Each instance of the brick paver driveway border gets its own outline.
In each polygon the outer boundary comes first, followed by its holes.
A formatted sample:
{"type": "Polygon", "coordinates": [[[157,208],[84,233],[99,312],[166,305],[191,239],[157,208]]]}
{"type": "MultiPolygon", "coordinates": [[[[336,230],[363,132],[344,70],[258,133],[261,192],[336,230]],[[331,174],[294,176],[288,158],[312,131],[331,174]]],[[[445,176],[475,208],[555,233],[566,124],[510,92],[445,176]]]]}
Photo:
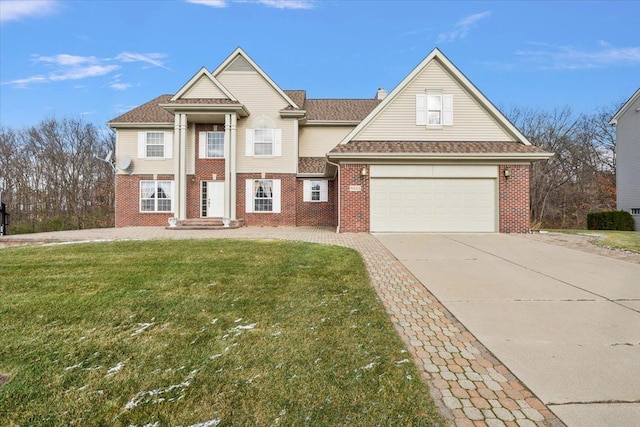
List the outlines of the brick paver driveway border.
{"type": "Polygon", "coordinates": [[[160,227],[127,227],[129,228],[80,230],[0,237],[0,247],[19,244],[48,243],[78,241],[139,240],[173,238],[221,238],[294,240],[343,246],[357,250],[362,256],[366,265],[374,288],[385,307],[398,333],[410,352],[424,379],[430,386],[432,396],[444,416],[450,419],[454,426],[524,427],[535,426],[564,426],[562,422],[461,324],[444,307],[374,236],[365,233],[351,234],[336,234],[332,229],[309,227],[248,227],[232,230],[170,230],[160,227]]]}

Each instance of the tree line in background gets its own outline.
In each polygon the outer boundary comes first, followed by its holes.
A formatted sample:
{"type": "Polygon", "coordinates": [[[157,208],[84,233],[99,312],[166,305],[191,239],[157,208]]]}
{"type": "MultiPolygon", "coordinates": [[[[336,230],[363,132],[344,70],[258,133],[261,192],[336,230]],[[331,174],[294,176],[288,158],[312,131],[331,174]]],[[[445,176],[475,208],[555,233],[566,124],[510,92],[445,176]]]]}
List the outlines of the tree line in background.
{"type": "MultiPolygon", "coordinates": [[[[111,167],[94,156],[104,158],[109,151],[115,149],[114,132],[79,119],[67,118],[62,119],[52,118],[22,129],[0,128],[0,191],[11,217],[9,232],[13,234],[32,232],[114,226],[114,175],[111,167]]],[[[607,124],[620,105],[611,105],[591,114],[575,114],[570,108],[556,109],[548,111],[514,107],[506,111],[506,115],[534,145],[556,154],[551,159],[534,163],[531,170],[531,216],[533,228],[586,228],[586,213],[615,209],[615,128],[607,124]]]]}
{"type": "Polygon", "coordinates": [[[9,234],[114,226],[114,175],[111,166],[94,158],[95,155],[103,157],[115,147],[115,138],[112,132],[79,119],[67,118],[51,118],[42,121],[38,124],[21,129],[0,127],[0,190],[10,216],[9,234]]]}

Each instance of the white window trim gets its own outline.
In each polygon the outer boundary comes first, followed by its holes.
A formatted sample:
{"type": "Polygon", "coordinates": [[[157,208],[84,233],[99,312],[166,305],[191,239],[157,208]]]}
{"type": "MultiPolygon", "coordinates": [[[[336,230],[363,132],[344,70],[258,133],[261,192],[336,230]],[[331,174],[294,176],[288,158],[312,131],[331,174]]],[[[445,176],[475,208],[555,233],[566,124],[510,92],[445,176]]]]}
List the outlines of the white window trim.
{"type": "MultiPolygon", "coordinates": [[[[245,151],[245,155],[248,157],[267,158],[278,157],[282,157],[282,129],[271,129],[273,133],[272,146],[272,154],[264,155],[255,154],[255,133],[256,129],[246,129],[245,138],[246,138],[245,151]]],[[[267,129],[259,129],[262,130],[269,130],[267,129]]]]}
{"type": "MultiPolygon", "coordinates": [[[[139,213],[173,213],[175,205],[175,189],[173,180],[140,180],[139,183],[139,213]],[[148,183],[153,181],[156,192],[160,182],[166,182],[170,183],[171,198],[165,199],[159,199],[156,197],[153,198],[154,202],[154,210],[142,210],[143,195],[142,193],[143,183],[148,183]],[[170,200],[171,204],[171,210],[158,210],[158,200],[170,200]]],[[[145,198],[146,200],[151,198],[145,198]]]]}
{"type": "Polygon", "coordinates": [[[630,212],[632,216],[636,216],[640,215],[640,208],[630,208],[630,212]]]}
{"type": "Polygon", "coordinates": [[[306,202],[316,203],[323,202],[328,202],[328,180],[303,180],[303,201],[306,202]],[[319,196],[319,200],[313,200],[313,190],[312,188],[313,182],[318,182],[320,185],[319,196]]]}
{"type": "Polygon", "coordinates": [[[156,130],[150,130],[148,131],[142,131],[138,132],[138,158],[142,159],[151,160],[159,160],[170,159],[172,158],[173,140],[173,132],[168,131],[156,130]],[[163,156],[159,156],[147,157],[147,133],[164,133],[164,151],[163,156]]]}
{"type": "Polygon", "coordinates": [[[268,214],[281,213],[281,180],[277,179],[265,179],[272,181],[272,211],[254,211],[254,204],[255,200],[253,192],[254,186],[254,182],[262,180],[260,179],[246,179],[245,184],[245,212],[247,213],[268,214]]]}
{"type": "Polygon", "coordinates": [[[223,139],[223,151],[222,156],[218,157],[208,157],[208,134],[216,132],[216,133],[220,133],[224,134],[224,131],[208,131],[206,132],[199,132],[199,154],[198,159],[224,159],[224,136],[223,139]]]}
{"type": "Polygon", "coordinates": [[[416,126],[425,126],[428,128],[441,128],[444,126],[453,126],[453,95],[449,94],[443,94],[442,92],[426,91],[428,92],[416,94],[416,126]],[[431,111],[440,111],[440,123],[436,124],[428,124],[428,112],[431,111]],[[440,97],[440,109],[429,108],[428,102],[429,96],[436,96],[440,97]]]}

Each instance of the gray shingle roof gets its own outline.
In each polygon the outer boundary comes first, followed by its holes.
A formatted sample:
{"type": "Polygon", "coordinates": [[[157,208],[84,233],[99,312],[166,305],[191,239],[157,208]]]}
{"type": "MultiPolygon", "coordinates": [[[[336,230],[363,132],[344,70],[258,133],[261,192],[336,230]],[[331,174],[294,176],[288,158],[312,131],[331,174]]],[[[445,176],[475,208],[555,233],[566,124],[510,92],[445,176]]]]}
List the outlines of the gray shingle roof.
{"type": "Polygon", "coordinates": [[[527,145],[517,142],[468,142],[464,141],[448,142],[401,141],[350,141],[349,143],[337,146],[330,153],[427,153],[440,154],[445,153],[462,154],[466,153],[473,154],[500,154],[504,153],[523,154],[543,154],[545,151],[533,145],[527,145]]]}
{"type": "Polygon", "coordinates": [[[168,103],[173,95],[164,94],[127,112],[109,121],[115,123],[159,123],[174,122],[174,115],[158,105],[161,104],[168,103]]]}
{"type": "Polygon", "coordinates": [[[304,105],[304,109],[308,112],[306,117],[308,120],[347,121],[362,121],[371,111],[377,107],[381,101],[374,99],[307,99],[304,105]]]}
{"type": "Polygon", "coordinates": [[[317,174],[321,174],[325,172],[326,161],[325,157],[300,157],[298,165],[298,172],[304,174],[310,173],[317,174]]]}

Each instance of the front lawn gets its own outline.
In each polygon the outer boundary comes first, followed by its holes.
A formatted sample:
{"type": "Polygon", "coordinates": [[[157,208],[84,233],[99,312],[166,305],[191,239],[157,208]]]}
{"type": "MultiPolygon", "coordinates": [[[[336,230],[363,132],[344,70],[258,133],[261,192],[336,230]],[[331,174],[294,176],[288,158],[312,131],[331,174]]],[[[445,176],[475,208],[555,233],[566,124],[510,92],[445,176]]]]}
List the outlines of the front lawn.
{"type": "Polygon", "coordinates": [[[364,265],[357,252],[345,248],[301,243],[265,241],[185,240],[179,241],[121,242],[9,248],[0,250],[4,262],[0,263],[0,385],[0,413],[1,425],[41,426],[96,425],[136,426],[353,425],[444,425],[425,386],[370,285],[364,265]]]}
{"type": "Polygon", "coordinates": [[[550,231],[571,234],[578,234],[590,236],[592,243],[602,246],[630,251],[640,253],[640,232],[626,231],[596,230],[578,230],[561,229],[557,230],[548,230],[550,231]]]}

